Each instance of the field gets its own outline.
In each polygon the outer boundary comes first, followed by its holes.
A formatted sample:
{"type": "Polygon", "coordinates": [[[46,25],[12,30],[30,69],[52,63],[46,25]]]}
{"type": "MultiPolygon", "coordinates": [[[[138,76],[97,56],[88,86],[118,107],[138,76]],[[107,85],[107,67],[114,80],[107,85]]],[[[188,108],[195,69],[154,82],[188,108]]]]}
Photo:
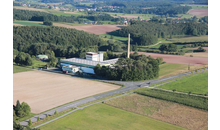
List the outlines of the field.
{"type": "Polygon", "coordinates": [[[108,91],[113,90],[120,88],[120,86],[89,80],[78,78],[68,76],[64,75],[46,72],[40,71],[27,71],[29,72],[25,72],[13,74],[13,103],[15,104],[17,100],[20,100],[20,102],[26,102],[30,105],[32,114],[33,113],[39,113],[69,102],[90,96],[108,91]]]}
{"type": "Polygon", "coordinates": [[[199,18],[200,17],[208,16],[208,9],[192,9],[188,11],[187,14],[190,14],[195,15],[199,18]]]}
{"type": "Polygon", "coordinates": [[[204,72],[206,73],[203,73],[195,75],[176,81],[157,87],[160,88],[171,90],[176,89],[176,91],[188,93],[189,92],[196,94],[207,94],[208,92],[208,72],[204,72]]]}
{"type": "Polygon", "coordinates": [[[13,21],[13,23],[26,26],[45,26],[46,28],[46,25],[43,25],[43,22],[27,21],[13,21]]]}
{"type": "Polygon", "coordinates": [[[164,59],[162,60],[167,63],[182,64],[187,65],[191,64],[190,65],[198,66],[203,65],[208,65],[208,58],[200,57],[189,57],[177,55],[160,54],[155,53],[139,52],[137,53],[139,54],[143,54],[149,56],[149,55],[154,58],[160,57],[164,59]]]}
{"type": "Polygon", "coordinates": [[[126,111],[106,105],[107,104],[98,104],[91,106],[70,114],[60,119],[50,123],[44,126],[40,127],[41,130],[52,130],[50,129],[57,130],[65,129],[84,130],[113,130],[117,129],[124,130],[141,130],[145,129],[154,130],[179,130],[184,129],[184,128],[153,119],[145,116],[140,115],[126,111]]]}
{"type": "Polygon", "coordinates": [[[47,13],[49,12],[44,9],[40,9],[28,7],[18,6],[13,6],[14,10],[15,9],[27,10],[34,11],[47,12],[47,13]]]}
{"type": "Polygon", "coordinates": [[[183,42],[195,42],[204,41],[208,41],[208,35],[205,35],[201,36],[173,36],[173,38],[172,39],[168,39],[162,42],[168,43],[172,43],[181,42],[185,43],[183,42]]]}
{"type": "Polygon", "coordinates": [[[13,73],[23,72],[27,71],[31,71],[31,69],[19,66],[15,65],[13,65],[13,73]]]}
{"type": "Polygon", "coordinates": [[[208,47],[204,47],[202,48],[206,50],[206,52],[202,52],[190,53],[185,53],[184,57],[185,56],[188,56],[193,55],[193,57],[203,57],[208,58],[208,47]]]}
{"type": "Polygon", "coordinates": [[[178,73],[184,72],[188,70],[188,65],[178,64],[168,63],[164,63],[166,64],[162,64],[158,67],[160,67],[159,76],[159,78],[167,77],[173,75],[180,74],[178,73]]]}
{"type": "MultiPolygon", "coordinates": [[[[208,9],[208,5],[197,5],[193,4],[193,5],[188,4],[187,6],[191,6],[193,10],[194,9],[208,9]]],[[[186,5],[181,5],[184,6],[186,5]]]]}
{"type": "Polygon", "coordinates": [[[64,27],[69,28],[73,28],[75,29],[84,31],[90,33],[99,35],[100,34],[106,34],[106,33],[114,31],[119,29],[123,26],[115,25],[87,25],[77,26],[73,26],[65,24],[58,23],[54,23],[54,26],[64,27]]]}
{"type": "Polygon", "coordinates": [[[118,13],[104,12],[111,15],[114,17],[118,17],[118,16],[130,19],[134,18],[138,18],[138,16],[143,19],[149,19],[153,17],[153,16],[157,16],[158,15],[148,14],[130,14],[118,13]],[[115,16],[116,13],[117,16],[115,16]]]}
{"type": "Polygon", "coordinates": [[[125,96],[107,101],[105,103],[110,105],[121,109],[139,114],[169,123],[177,125],[188,129],[199,130],[204,130],[208,128],[208,113],[209,112],[178,104],[166,101],[153,98],[136,94],[132,94],[132,95],[125,96]]]}

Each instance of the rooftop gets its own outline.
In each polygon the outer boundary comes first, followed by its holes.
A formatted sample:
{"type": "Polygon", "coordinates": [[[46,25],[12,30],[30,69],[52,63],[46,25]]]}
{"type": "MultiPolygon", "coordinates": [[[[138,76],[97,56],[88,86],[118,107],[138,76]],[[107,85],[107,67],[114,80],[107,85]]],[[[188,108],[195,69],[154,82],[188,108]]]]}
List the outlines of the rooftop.
{"type": "Polygon", "coordinates": [[[61,62],[67,62],[65,63],[72,62],[69,64],[73,63],[74,65],[74,63],[79,65],[83,65],[81,64],[91,66],[96,66],[98,64],[102,65],[109,64],[115,64],[118,60],[118,58],[109,60],[101,61],[103,62],[98,61],[94,61],[78,58],[71,58],[67,59],[62,59],[61,62]]]}

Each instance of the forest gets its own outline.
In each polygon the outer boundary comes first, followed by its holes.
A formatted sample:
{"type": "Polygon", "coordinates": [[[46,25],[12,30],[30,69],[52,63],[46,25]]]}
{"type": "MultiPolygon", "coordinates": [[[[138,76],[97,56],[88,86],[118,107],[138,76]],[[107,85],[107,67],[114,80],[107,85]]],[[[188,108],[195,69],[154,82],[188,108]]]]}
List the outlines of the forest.
{"type": "Polygon", "coordinates": [[[123,27],[119,30],[117,30],[118,35],[123,37],[127,37],[130,32],[130,34],[132,39],[130,43],[136,45],[136,43],[139,45],[150,45],[155,43],[158,41],[157,38],[172,38],[173,35],[190,35],[194,36],[207,35],[208,33],[208,26],[204,23],[188,22],[190,23],[178,23],[164,24],[152,22],[138,21],[131,21],[131,25],[129,26],[123,27]]]}
{"type": "Polygon", "coordinates": [[[126,58],[125,52],[124,54],[122,54],[118,61],[116,66],[111,66],[105,67],[107,66],[101,66],[98,64],[94,69],[94,71],[98,76],[106,78],[112,80],[131,81],[149,80],[150,79],[158,78],[159,74],[159,67],[160,61],[159,59],[155,59],[149,56],[148,57],[145,55],[138,55],[138,53],[131,54],[130,57],[131,58],[126,58]]]}
{"type": "Polygon", "coordinates": [[[108,43],[97,36],[97,35],[88,33],[83,31],[79,31],[75,29],[69,29],[60,27],[56,27],[52,26],[53,27],[22,26],[18,27],[14,26],[13,29],[13,48],[19,50],[17,51],[28,53],[31,55],[45,54],[46,50],[54,51],[56,57],[77,57],[84,58],[87,51],[92,51],[97,52],[100,46],[105,45],[109,44],[108,43]]]}

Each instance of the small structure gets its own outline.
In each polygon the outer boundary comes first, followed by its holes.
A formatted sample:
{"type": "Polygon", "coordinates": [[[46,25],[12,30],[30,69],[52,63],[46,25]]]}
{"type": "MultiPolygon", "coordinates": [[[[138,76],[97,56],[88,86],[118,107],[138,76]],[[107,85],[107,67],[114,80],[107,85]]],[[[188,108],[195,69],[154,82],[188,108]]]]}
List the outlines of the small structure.
{"type": "Polygon", "coordinates": [[[65,66],[63,66],[62,69],[62,71],[67,71],[69,73],[75,73],[79,71],[80,71],[80,67],[69,65],[65,66]]]}
{"type": "Polygon", "coordinates": [[[35,57],[41,60],[48,60],[48,56],[46,55],[38,55],[35,57]]]}

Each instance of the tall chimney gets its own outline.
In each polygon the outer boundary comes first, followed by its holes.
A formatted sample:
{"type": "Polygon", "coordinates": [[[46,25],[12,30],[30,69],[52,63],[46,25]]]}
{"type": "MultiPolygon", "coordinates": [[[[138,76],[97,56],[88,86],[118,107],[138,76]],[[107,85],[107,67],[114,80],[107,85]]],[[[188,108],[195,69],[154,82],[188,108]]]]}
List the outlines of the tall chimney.
{"type": "Polygon", "coordinates": [[[128,35],[128,47],[127,54],[127,58],[130,58],[130,32],[128,35]]]}

